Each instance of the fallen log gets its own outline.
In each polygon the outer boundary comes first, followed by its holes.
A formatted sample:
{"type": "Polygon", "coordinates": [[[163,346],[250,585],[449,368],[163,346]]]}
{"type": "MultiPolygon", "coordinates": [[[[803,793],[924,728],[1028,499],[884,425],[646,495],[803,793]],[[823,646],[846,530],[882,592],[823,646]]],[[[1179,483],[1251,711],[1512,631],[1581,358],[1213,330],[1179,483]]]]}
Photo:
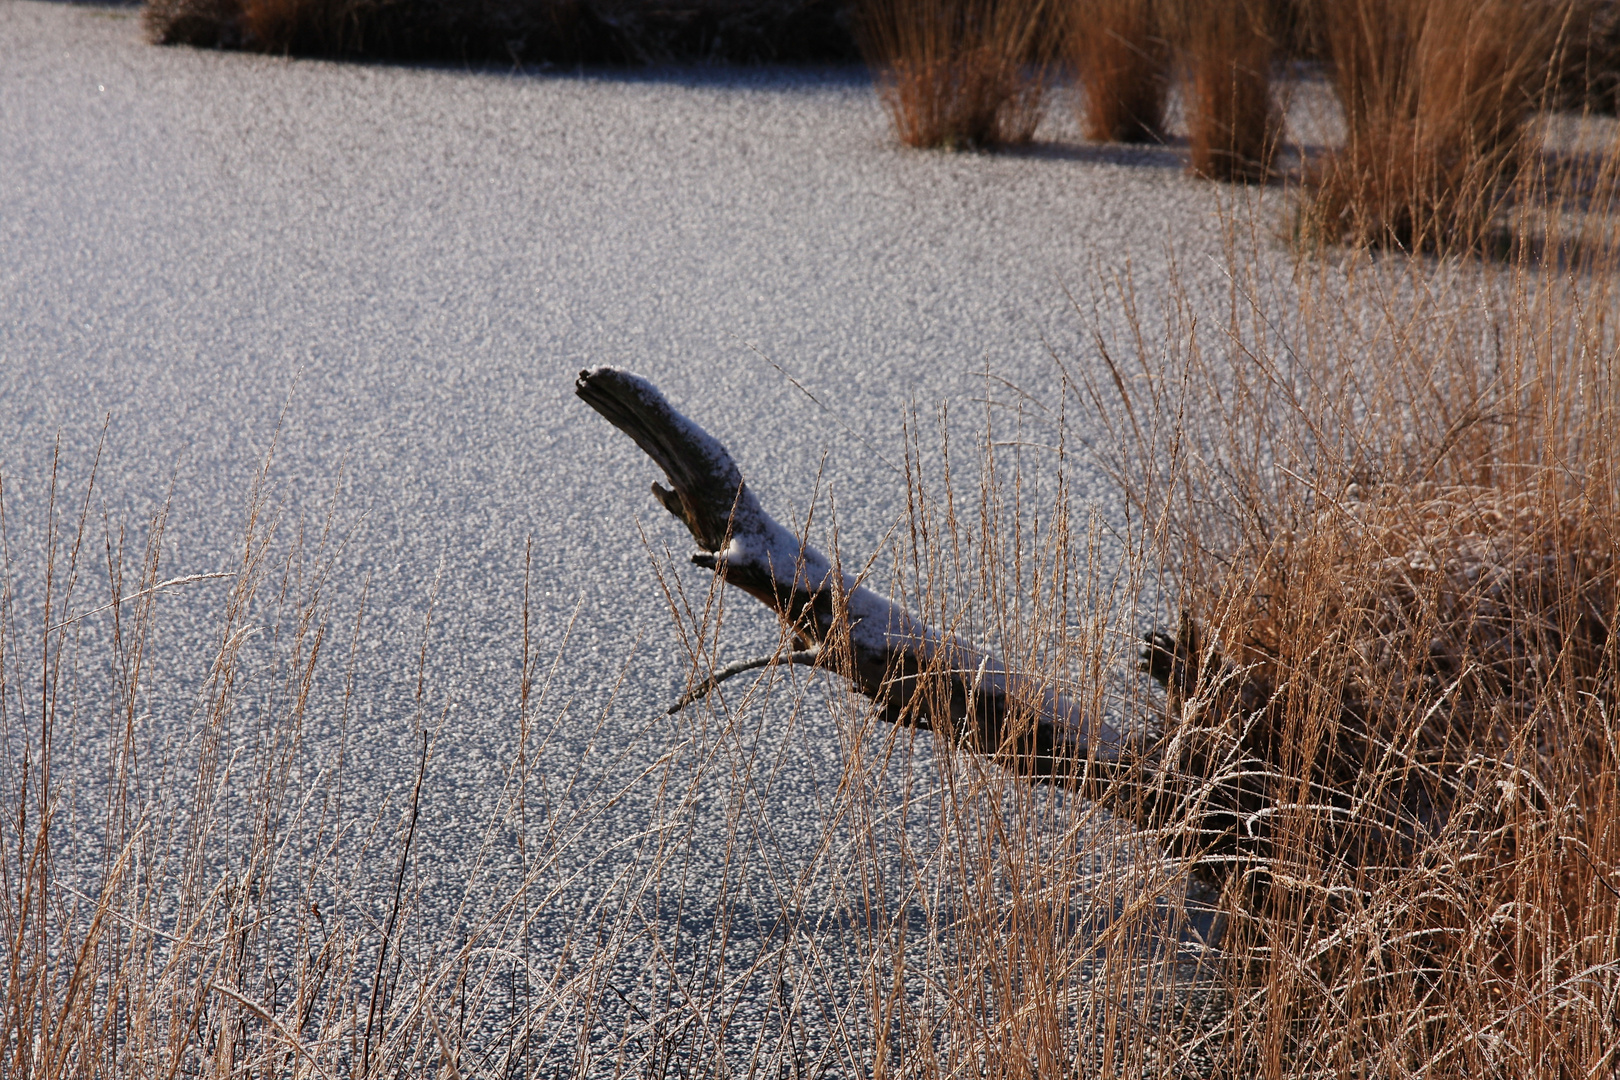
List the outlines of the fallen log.
{"type": "MultiPolygon", "coordinates": [[[[601,367],[581,372],[575,386],[579,397],[632,439],[662,469],[669,486],[654,483],[651,490],[660,503],[688,528],[699,550],[691,559],[773,609],[800,648],[787,659],[834,670],[875,703],[888,722],[933,730],[1027,777],[1078,782],[1090,769],[1098,777],[1137,767],[1141,746],[1037,677],[1010,672],[997,657],[924,622],[841,571],[822,553],[766,514],[724,446],[675,409],[649,381],[618,368],[601,367]]],[[[764,663],[735,664],[736,674],[764,663]]]]}
{"type": "MultiPolygon", "coordinates": [[[[928,729],[1030,781],[1058,784],[1141,828],[1198,883],[1217,889],[1219,915],[1201,935],[1237,962],[1227,972],[1269,988],[1278,969],[1339,995],[1346,984],[1368,1016],[1476,992],[1479,979],[1541,963],[1516,923],[1525,895],[1553,896],[1548,914],[1567,919],[1596,889],[1570,890],[1573,850],[1614,893],[1572,826],[1589,805],[1601,815],[1612,794],[1614,752],[1616,612],[1620,610],[1620,576],[1611,517],[1570,521],[1528,497],[1488,490],[1416,506],[1398,489],[1356,507],[1326,506],[1277,543],[1287,550],[1236,572],[1232,594],[1201,605],[1207,624],[1184,613],[1174,633],[1148,633],[1141,667],[1167,691],[1134,738],[1079,707],[1052,687],[878,596],[765,512],[724,447],[672,407],[646,380],[609,367],[580,373],[577,394],[635,441],[662,470],[670,486],[652,485],[659,502],[687,526],[699,549],[692,560],[767,604],[780,618],[794,646],[775,660],[817,665],[843,677],[889,721],[928,729]]],[[[692,687],[679,706],[770,660],[728,665],[692,687]]],[[[1189,888],[1190,911],[1211,899],[1189,888]]]]}

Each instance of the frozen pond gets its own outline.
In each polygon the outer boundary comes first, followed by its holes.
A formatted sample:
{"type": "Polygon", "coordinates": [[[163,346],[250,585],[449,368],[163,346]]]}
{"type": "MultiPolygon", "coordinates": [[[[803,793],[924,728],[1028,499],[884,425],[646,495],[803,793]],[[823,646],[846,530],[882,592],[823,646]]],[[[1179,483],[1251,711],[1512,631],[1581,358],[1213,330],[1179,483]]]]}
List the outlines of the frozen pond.
{"type": "MultiPolygon", "coordinates": [[[[1081,144],[1060,100],[1031,151],[996,156],[917,153],[893,147],[873,85],[862,71],[789,69],[518,72],[314,62],[147,46],[132,11],[14,0],[0,9],[0,452],[21,639],[39,631],[45,510],[54,440],[71,524],[104,426],[88,563],[106,567],[102,510],[138,560],[147,521],[173,492],[161,578],[234,569],[251,483],[269,451],[284,550],[300,517],[315,531],[332,505],[341,537],[325,590],[333,625],[295,784],[313,785],[335,742],[350,654],[354,657],[341,813],[393,823],[416,781],[422,727],[435,737],[415,842],[424,942],[436,925],[450,938],[475,864],[497,882],[524,864],[513,840],[482,845],[481,823],[501,815],[517,741],[525,550],[533,540],[529,623],[542,678],[572,625],[542,713],[571,712],[545,756],[551,773],[629,778],[692,732],[662,716],[688,665],[641,538],[683,562],[689,539],[646,493],[655,471],[637,449],[571,395],[576,371],[607,362],[640,371],[731,448],[764,504],[784,520],[802,520],[817,489],[833,495],[844,554],[864,559],[904,511],[902,418],[913,407],[929,426],[943,403],[968,435],[984,412],[985,368],[1041,397],[1057,394],[1046,341],[1090,364],[1089,297],[1127,264],[1140,294],[1163,292],[1174,260],[1191,290],[1220,290],[1217,191],[1183,176],[1175,151],[1102,149],[1081,144]],[[431,638],[420,670],[424,621],[435,594],[431,638]]],[[[787,881],[813,862],[840,771],[840,739],[815,690],[791,726],[760,715],[771,778],[748,811],[774,847],[736,880],[737,941],[767,933],[787,881]]],[[[176,739],[204,677],[225,588],[211,580],[162,593],[144,739],[176,739]]],[[[663,820],[674,796],[642,784],[588,825],[577,870],[527,938],[542,960],[563,928],[610,891],[630,847],[610,846],[663,820]]],[[[94,703],[100,673],[85,664],[80,738],[64,758],[91,802],[108,719],[94,703]]],[[[691,844],[679,917],[703,921],[726,879],[727,852],[691,844]]],[[[772,646],[774,625],[741,599],[730,605],[720,655],[731,660],[772,646]]],[[[1117,502],[1107,479],[1077,469],[1077,496],[1112,515],[1117,502]]],[[[727,834],[725,797],[683,811],[694,830],[727,834]]],[[[103,569],[86,573],[81,609],[105,597],[103,569]]],[[[708,575],[686,566],[679,575],[700,597],[708,575]]]]}

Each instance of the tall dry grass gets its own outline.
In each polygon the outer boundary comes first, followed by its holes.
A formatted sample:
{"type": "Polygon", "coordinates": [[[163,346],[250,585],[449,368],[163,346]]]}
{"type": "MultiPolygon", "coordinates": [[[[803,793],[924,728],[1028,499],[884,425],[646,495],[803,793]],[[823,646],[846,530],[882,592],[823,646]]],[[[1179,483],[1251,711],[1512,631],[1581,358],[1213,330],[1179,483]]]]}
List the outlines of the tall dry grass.
{"type": "MultiPolygon", "coordinates": [[[[1159,327],[1125,284],[1099,301],[1129,317],[1095,379],[1062,359],[1069,394],[1055,401],[986,377],[988,413],[964,478],[946,425],[926,440],[913,419],[905,537],[885,558],[898,597],[933,624],[999,650],[1012,670],[1044,680],[1119,725],[1140,724],[1153,759],[1147,800],[1129,788],[1096,802],[1026,786],[937,732],[931,766],[917,767],[912,734],[882,726],[860,698],[837,699],[854,836],[845,874],[860,881],[864,1004],[847,1020],[867,1034],[865,1067],[885,1075],[1598,1076],[1613,1071],[1620,1027],[1620,806],[1614,623],[1620,616],[1620,487],[1613,434],[1620,416],[1613,237],[1570,260],[1493,263],[1376,260],[1364,251],[1281,270],[1263,225],[1232,218],[1226,255],[1231,291],[1218,312],[1173,288],[1159,327]],[[1108,425],[1093,444],[1130,496],[1124,521],[1076,513],[1069,480],[1085,434],[1080,415],[1108,425]],[[1155,605],[1176,634],[1151,636],[1145,661],[1169,686],[1157,700],[1120,675],[1129,627],[1155,605]]],[[[1591,224],[1575,214],[1542,224],[1554,234],[1591,224]]],[[[698,648],[700,674],[720,659],[698,648]]]]}
{"type": "MultiPolygon", "coordinates": [[[[1174,1060],[1180,1050],[1157,1039],[1157,1016],[1173,1012],[1189,958],[1171,946],[1183,876],[1090,804],[1038,790],[882,722],[847,696],[806,693],[783,668],[652,725],[658,752],[613,770],[642,724],[549,705],[526,603],[511,624],[522,651],[508,714],[482,720],[513,729],[488,818],[445,824],[430,807],[458,733],[433,679],[434,629],[452,599],[434,588],[404,662],[415,669],[409,725],[379,724],[374,673],[365,670],[367,599],[336,580],[349,535],[338,508],[311,525],[276,508],[265,473],[248,501],[236,565],[201,576],[165,570],[167,510],[126,533],[96,513],[96,480],[55,471],[45,519],[21,521],[3,496],[4,536],[29,535],[29,563],[8,546],[0,582],[0,927],[7,945],[0,1065],[7,1077],[33,1077],[772,1076],[1049,1074],[1096,1051],[1115,1063],[1174,1060]],[[220,589],[214,621],[199,644],[166,631],[175,592],[220,589]],[[791,828],[771,818],[776,792],[822,755],[832,759],[791,828]],[[410,754],[378,800],[377,747],[404,732],[410,754]],[[606,860],[611,881],[580,896],[579,877],[606,860]],[[808,739],[836,742],[838,754],[805,753],[808,739]]],[[[997,637],[1008,657],[1074,667],[1131,645],[1107,629],[1110,586],[1074,591],[1103,559],[1097,538],[1027,527],[991,443],[981,504],[956,510],[930,496],[917,524],[992,555],[956,583],[1011,605],[958,607],[953,584],[933,575],[944,553],[925,543],[899,586],[920,609],[967,632],[997,637]],[[1085,635],[1046,639],[1038,625],[1086,598],[1091,620],[1085,635]],[[1003,573],[1041,563],[1036,583],[1003,573]]],[[[666,566],[661,576],[696,677],[718,663],[727,598],[666,566]]]]}
{"type": "Polygon", "coordinates": [[[1521,2],[1517,0],[1353,0],[1321,5],[1316,17],[1345,124],[1344,146],[1318,167],[1307,217],[1307,228],[1322,239],[1416,250],[1481,248],[1512,195],[1516,179],[1531,160],[1534,143],[1528,132],[1532,116],[1555,96],[1579,24],[1577,2],[1521,2]]]}
{"type": "MultiPolygon", "coordinates": [[[[498,787],[488,819],[437,829],[422,814],[446,742],[449,705],[429,678],[439,587],[426,599],[415,656],[415,699],[405,704],[410,762],[398,776],[359,775],[355,759],[379,760],[379,732],[361,660],[369,585],[345,592],[333,579],[349,534],[335,504],[323,521],[307,522],[277,509],[265,470],[249,496],[234,567],[210,573],[164,576],[168,509],[126,530],[99,513],[95,469],[72,485],[53,464],[43,520],[19,521],[0,483],[0,748],[0,927],[5,943],[0,1019],[0,1074],[11,1078],[500,1076],[571,1063],[584,1076],[624,1046],[593,1047],[591,1031],[618,1018],[607,1003],[619,953],[637,934],[634,874],[578,907],[578,937],[559,953],[535,948],[535,932],[580,873],[582,837],[601,832],[621,782],[585,765],[547,777],[547,761],[560,738],[592,745],[593,725],[545,702],[551,672],[531,644],[528,602],[512,615],[523,658],[514,680],[511,753],[493,773],[498,787]],[[176,591],[210,589],[221,594],[204,641],[179,646],[162,609],[176,591]],[[451,896],[423,849],[459,852],[451,896]],[[354,606],[346,626],[337,617],[337,594],[354,606]]],[[[609,850],[647,842],[615,835],[609,850]]]]}
{"type": "MultiPolygon", "coordinates": [[[[1163,746],[1174,767],[1206,778],[1217,807],[1192,853],[1225,888],[1231,921],[1223,947],[1223,981],[1232,1010],[1210,1034],[1232,1075],[1598,1076],[1613,1070],[1620,1015],[1620,864],[1615,621],[1620,612],[1620,463],[1615,456],[1620,390],[1614,323],[1616,254],[1611,244],[1578,260],[1507,265],[1376,261],[1365,255],[1298,267],[1284,286],[1259,258],[1235,258],[1224,320],[1172,313],[1165,354],[1120,354],[1120,391],[1085,397],[1104,404],[1123,452],[1113,460],[1142,514],[1159,519],[1185,617],[1176,640],[1157,639],[1170,687],[1163,746]]],[[[1232,243],[1261,251],[1252,231],[1232,243]]]]}
{"type": "Polygon", "coordinates": [[[1142,0],[1083,0],[1069,5],[1065,55],[1082,92],[1078,103],[1083,133],[1091,140],[1131,143],[1160,141],[1164,136],[1165,111],[1170,82],[1170,50],[1153,4],[1142,0]]]}
{"type": "Polygon", "coordinates": [[[1268,177],[1280,134],[1280,113],[1273,95],[1273,70],[1279,51],[1277,4],[1272,0],[1222,0],[1216,3],[1172,0],[1164,5],[1176,44],[1181,75],[1192,173],[1211,179],[1236,183],[1268,177]]]}
{"type": "Polygon", "coordinates": [[[1048,29],[1056,10],[1047,0],[864,0],[857,13],[863,52],[877,75],[879,92],[900,143],[921,148],[980,149],[1029,143],[1041,119],[1056,45],[1048,29]]]}

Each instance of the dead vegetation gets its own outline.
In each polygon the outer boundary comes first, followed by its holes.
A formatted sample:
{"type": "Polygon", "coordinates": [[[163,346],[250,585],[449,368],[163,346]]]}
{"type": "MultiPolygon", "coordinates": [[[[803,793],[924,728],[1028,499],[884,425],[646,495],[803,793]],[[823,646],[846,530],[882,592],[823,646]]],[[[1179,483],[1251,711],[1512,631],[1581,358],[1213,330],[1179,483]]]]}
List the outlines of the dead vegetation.
{"type": "Polygon", "coordinates": [[[1281,133],[1279,109],[1274,96],[1273,75],[1278,56],[1275,4],[1272,0],[1235,0],[1218,3],[1189,2],[1166,4],[1181,66],[1191,169],[1196,175],[1229,183],[1267,178],[1281,133]]]}
{"type": "Polygon", "coordinates": [[[1344,145],[1316,168],[1306,227],[1325,240],[1398,247],[1407,251],[1481,247],[1531,155],[1526,133],[1532,116],[1552,100],[1568,62],[1579,5],[1570,3],[1468,2],[1461,0],[1359,0],[1322,6],[1318,20],[1345,126],[1344,145]]]}
{"type": "MultiPolygon", "coordinates": [[[[1599,1075],[1611,1065],[1620,1019],[1620,850],[1615,620],[1620,616],[1620,475],[1612,433],[1620,419],[1612,245],[1566,262],[1384,261],[1359,248],[1339,262],[1306,262],[1279,279],[1250,222],[1231,221],[1225,318],[1173,296],[1162,330],[1146,327],[1126,287],[1103,298],[1132,318],[1122,343],[1099,339],[1105,376],[1078,357],[1062,403],[989,381],[976,487],[925,476],[921,442],[912,442],[906,539],[897,546],[888,653],[851,629],[874,616],[851,583],[827,593],[819,556],[803,548],[792,586],[766,587],[716,554],[693,559],[776,608],[784,621],[780,658],[812,644],[811,662],[850,683],[846,724],[863,733],[892,722],[881,757],[897,754],[903,728],[931,730],[948,804],[892,793],[907,814],[929,808],[953,839],[942,847],[881,841],[883,797],[864,809],[876,832],[855,866],[905,896],[982,898],[926,923],[943,956],[974,958],[951,985],[995,988],[915,1005],[903,991],[908,963],[926,983],[940,977],[898,944],[907,931],[887,904],[866,908],[886,928],[873,945],[894,984],[872,990],[879,1046],[956,1047],[942,1074],[1041,1075],[1068,1063],[1080,1073],[1170,1069],[1239,1077],[1599,1075]],[[1069,410],[1105,419],[1094,447],[1118,479],[1132,507],[1110,557],[1068,506],[1069,410]],[[1144,667],[1167,691],[1160,707],[1111,680],[1121,629],[1157,581],[1180,625],[1148,635],[1144,667]],[[1181,945],[1168,940],[1197,915],[1170,900],[1190,876],[1215,890],[1225,930],[1181,945]],[[1108,864],[1133,884],[1117,918],[1098,909],[1086,865],[1108,864]],[[1146,721],[1134,752],[1116,737],[1132,714],[1146,721]],[[1086,797],[1072,803],[1020,787],[1020,778],[1086,797]],[[1141,830],[1121,834],[1099,808],[1141,830]],[[1154,872],[1146,842],[1169,858],[1154,872]]],[[[706,642],[718,626],[683,607],[700,672],[720,670],[706,642]]],[[[860,783],[885,791],[884,768],[861,762],[860,783]]],[[[702,548],[719,552],[723,529],[692,530],[702,548]]]]}
{"type": "Polygon", "coordinates": [[[1170,788],[1205,800],[1181,816],[1202,824],[1197,836],[1171,839],[1226,890],[1233,919],[1224,946],[1233,1011],[1221,1031],[1234,1074],[1428,1076],[1596,1075],[1611,1067],[1620,998],[1616,895],[1616,618],[1620,616],[1620,516],[1613,431],[1620,403],[1610,311],[1615,299],[1612,247],[1607,258],[1539,269],[1528,257],[1505,269],[1470,263],[1383,263],[1366,257],[1301,267],[1297,299],[1281,305],[1262,273],[1233,273],[1228,320],[1211,334],[1182,329],[1166,357],[1146,357],[1111,413],[1124,445],[1174,447],[1146,468],[1115,459],[1143,515],[1163,515],[1179,588],[1180,630],[1151,639],[1148,662],[1169,690],[1161,753],[1170,788]]]}
{"type": "Polygon", "coordinates": [[[867,0],[859,15],[860,37],[866,58],[876,73],[880,93],[900,143],[918,148],[981,149],[1029,143],[1042,116],[1053,52],[1045,26],[1056,14],[1047,0],[867,0]]]}
{"type": "Polygon", "coordinates": [[[284,54],[547,64],[846,60],[865,55],[900,144],[917,147],[980,150],[1032,141],[1060,68],[1073,76],[1084,135],[1099,141],[1142,142],[1166,139],[1166,105],[1178,88],[1191,172],[1213,180],[1241,183],[1272,180],[1285,138],[1281,104],[1304,59],[1328,74],[1344,127],[1340,145],[1301,166],[1302,200],[1294,230],[1307,243],[1497,252],[1507,243],[1501,221],[1513,204],[1540,197],[1542,162],[1534,117],[1551,109],[1610,109],[1620,24],[1603,0],[1351,0],[1234,0],[1222,3],[1146,0],[867,0],[695,0],[674,7],[633,0],[544,0],[531,4],[453,2],[427,5],[397,0],[147,0],[144,17],[152,40],[284,54]]]}
{"type": "Polygon", "coordinates": [[[1165,135],[1165,109],[1171,81],[1169,44],[1152,5],[1138,0],[1082,0],[1070,5],[1065,53],[1081,93],[1078,103],[1084,136],[1095,141],[1133,143],[1161,141],[1165,135]]]}

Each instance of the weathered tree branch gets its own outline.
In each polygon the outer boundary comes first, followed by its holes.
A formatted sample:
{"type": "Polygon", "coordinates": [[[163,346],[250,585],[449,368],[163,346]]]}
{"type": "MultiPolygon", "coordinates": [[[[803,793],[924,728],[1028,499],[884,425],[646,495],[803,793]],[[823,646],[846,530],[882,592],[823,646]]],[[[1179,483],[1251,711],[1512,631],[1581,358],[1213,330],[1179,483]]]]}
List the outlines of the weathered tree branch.
{"type": "Polygon", "coordinates": [[[651,382],[617,368],[601,367],[581,372],[575,385],[578,396],[636,442],[663,471],[671,487],[651,486],[660,503],[687,526],[700,550],[692,559],[771,607],[803,646],[820,650],[823,665],[847,677],[855,689],[878,704],[885,720],[942,732],[1025,776],[1073,781],[1130,767],[1139,754],[1134,742],[1037,678],[1009,672],[999,659],[950,634],[929,627],[901,607],[838,571],[823,553],[794,535],[763,510],[725,447],[671,406],[651,382]]]}
{"type": "MultiPolygon", "coordinates": [[[[648,381],[620,369],[601,367],[579,373],[576,394],[634,440],[662,470],[671,487],[651,486],[660,503],[687,526],[700,550],[691,559],[774,609],[799,648],[788,660],[806,659],[843,676],[891,722],[932,730],[1028,779],[1065,784],[1153,833],[1170,854],[1190,857],[1192,870],[1207,881],[1239,880],[1247,893],[1263,891],[1271,849],[1268,815],[1298,797],[1298,785],[1269,764],[1263,749],[1232,733],[1257,728],[1245,720],[1270,707],[1268,690],[1219,657],[1205,656],[1198,627],[1184,616],[1177,635],[1149,634],[1142,667],[1168,690],[1171,728],[1149,745],[1127,737],[1039,679],[1009,671],[996,656],[928,626],[900,606],[861,585],[763,511],[725,447],[676,410],[648,381]]],[[[1355,849],[1354,859],[1387,847],[1393,825],[1364,819],[1323,839],[1330,848],[1355,849]]],[[[726,678],[763,664],[753,661],[721,669],[682,698],[677,709],[704,695],[726,678]]],[[[1341,794],[1311,785],[1325,803],[1343,800],[1341,794]]]]}

